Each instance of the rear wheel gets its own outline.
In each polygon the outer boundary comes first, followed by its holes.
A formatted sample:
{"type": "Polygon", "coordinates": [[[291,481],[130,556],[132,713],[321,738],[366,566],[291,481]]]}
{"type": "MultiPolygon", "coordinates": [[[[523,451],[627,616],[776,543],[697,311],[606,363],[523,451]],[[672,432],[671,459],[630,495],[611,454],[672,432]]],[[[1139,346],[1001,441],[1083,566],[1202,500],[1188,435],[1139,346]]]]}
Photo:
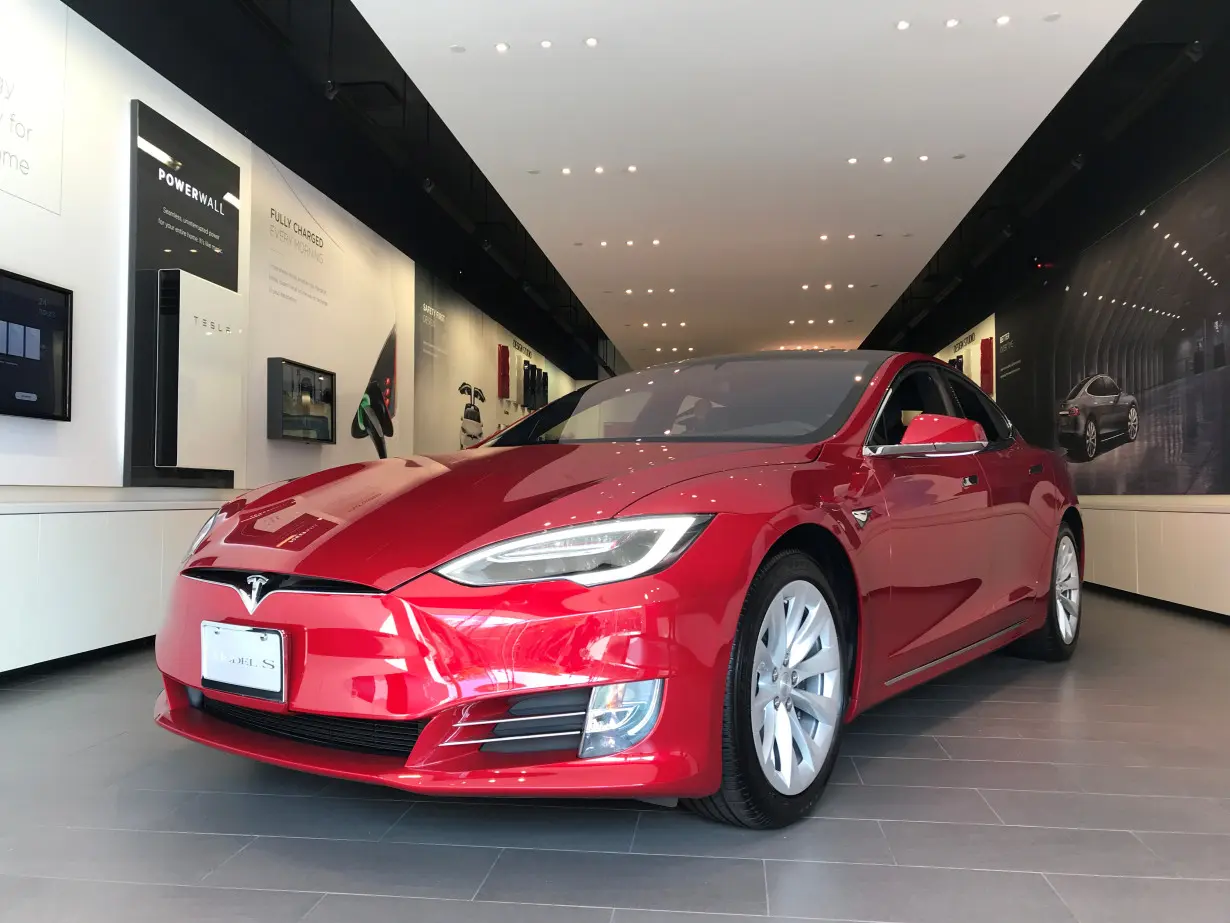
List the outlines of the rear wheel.
{"type": "Polygon", "coordinates": [[[1062,523],[1057,538],[1047,620],[1041,628],[1019,640],[1012,648],[1012,653],[1031,659],[1050,661],[1066,661],[1073,655],[1079,639],[1081,620],[1082,586],[1079,552],[1074,534],[1068,523],[1062,523]]]}
{"type": "Polygon", "coordinates": [[[708,798],[684,801],[685,806],[704,817],[746,827],[768,828],[785,826],[804,816],[819,798],[835,764],[847,701],[845,623],[829,579],[812,558],[798,551],[785,551],[765,561],[751,585],[739,623],[730,661],[724,707],[722,784],[718,792],[708,798]]]}

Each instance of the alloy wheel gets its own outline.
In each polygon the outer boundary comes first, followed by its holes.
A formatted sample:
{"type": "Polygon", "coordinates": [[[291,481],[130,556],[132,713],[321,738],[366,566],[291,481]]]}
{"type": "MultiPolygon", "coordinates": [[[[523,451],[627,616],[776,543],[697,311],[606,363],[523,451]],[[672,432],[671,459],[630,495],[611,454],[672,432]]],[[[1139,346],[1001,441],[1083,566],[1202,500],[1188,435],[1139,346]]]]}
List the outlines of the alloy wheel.
{"type": "Polygon", "coordinates": [[[1090,459],[1096,454],[1097,448],[1097,432],[1096,425],[1091,417],[1086,425],[1085,434],[1085,448],[1086,454],[1090,459]]]}
{"type": "Polygon", "coordinates": [[[1063,535],[1060,540],[1056,555],[1054,585],[1058,630],[1064,645],[1071,644],[1075,638],[1079,624],[1081,599],[1081,582],[1078,557],[1073,539],[1068,535],[1063,535]]]}
{"type": "Polygon", "coordinates": [[[1135,441],[1138,435],[1139,427],[1138,410],[1134,406],[1129,409],[1127,425],[1127,434],[1130,441],[1135,441]]]}
{"type": "Polygon", "coordinates": [[[797,795],[812,785],[827,761],[841,717],[843,679],[837,629],[832,611],[820,589],[806,580],[794,580],[782,588],[772,599],[763,617],[756,638],[755,661],[751,692],[751,725],[758,761],[772,787],[784,795],[797,795]]]}

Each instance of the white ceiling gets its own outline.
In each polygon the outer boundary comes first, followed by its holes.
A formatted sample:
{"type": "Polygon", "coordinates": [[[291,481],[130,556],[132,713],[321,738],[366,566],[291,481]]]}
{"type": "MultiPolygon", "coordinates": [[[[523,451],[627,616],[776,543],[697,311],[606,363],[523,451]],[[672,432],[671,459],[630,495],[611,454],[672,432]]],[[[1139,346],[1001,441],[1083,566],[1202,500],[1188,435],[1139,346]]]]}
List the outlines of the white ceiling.
{"type": "Polygon", "coordinates": [[[690,355],[797,346],[855,346],[867,334],[1136,6],[1134,0],[457,0],[355,0],[357,7],[633,366],[690,355]]]}

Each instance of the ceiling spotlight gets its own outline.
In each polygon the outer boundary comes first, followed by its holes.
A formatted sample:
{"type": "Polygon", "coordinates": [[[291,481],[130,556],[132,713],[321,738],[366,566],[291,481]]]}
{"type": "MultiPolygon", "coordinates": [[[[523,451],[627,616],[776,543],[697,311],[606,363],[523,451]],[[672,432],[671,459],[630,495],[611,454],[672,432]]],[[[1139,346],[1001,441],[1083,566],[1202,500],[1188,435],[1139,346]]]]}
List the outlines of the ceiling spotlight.
{"type": "Polygon", "coordinates": [[[784,346],[779,346],[779,350],[785,350],[786,347],[784,346]]]}
{"type": "Polygon", "coordinates": [[[904,20],[900,20],[896,26],[897,30],[902,31],[908,30],[910,27],[910,23],[904,20]]]}
{"type": "Polygon", "coordinates": [[[855,286],[853,283],[851,283],[847,285],[848,289],[852,289],[856,287],[855,286]]]}
{"type": "Polygon", "coordinates": [[[883,158],[883,162],[886,163],[892,163],[893,161],[893,157],[891,156],[887,156],[883,158]]]}
{"type": "Polygon", "coordinates": [[[647,294],[653,294],[653,290],[654,291],[651,287],[650,289],[647,289],[647,294]]]}
{"type": "Polygon", "coordinates": [[[686,322],[680,322],[680,327],[686,327],[686,322]]]}
{"type": "Polygon", "coordinates": [[[795,320],[790,320],[789,323],[790,325],[794,325],[795,324],[795,320]]]}
{"type": "Polygon", "coordinates": [[[849,240],[853,240],[857,238],[855,234],[849,234],[848,237],[849,240]]]}
{"type": "Polygon", "coordinates": [[[633,294],[633,290],[631,289],[626,289],[626,294],[631,295],[633,294]]]}
{"type": "Polygon", "coordinates": [[[642,326],[647,328],[649,325],[649,323],[648,322],[644,322],[642,326]]]}
{"type": "Polygon", "coordinates": [[[676,290],[675,288],[671,288],[667,290],[669,293],[674,294],[676,290]]]}
{"type": "Polygon", "coordinates": [[[814,319],[809,319],[808,322],[809,325],[813,325],[815,323],[814,319]]]}
{"type": "Polygon", "coordinates": [[[921,162],[925,162],[929,161],[929,156],[927,155],[921,155],[920,154],[919,159],[921,162]]]}
{"type": "Polygon", "coordinates": [[[828,235],[826,234],[822,234],[819,239],[822,241],[827,241],[828,239],[828,235]]]}
{"type": "Polygon", "coordinates": [[[661,326],[663,327],[667,327],[668,326],[667,322],[662,322],[661,326]]]}
{"type": "Polygon", "coordinates": [[[809,289],[809,285],[807,284],[803,284],[801,289],[805,291],[809,289]]]}
{"type": "Polygon", "coordinates": [[[630,240],[629,239],[626,243],[627,247],[631,247],[634,245],[634,241],[630,240]]]}
{"type": "Polygon", "coordinates": [[[655,246],[659,246],[660,244],[660,240],[658,239],[653,239],[652,241],[652,245],[655,246]]]}
{"type": "Polygon", "coordinates": [[[495,45],[495,50],[499,53],[503,54],[509,51],[510,47],[506,42],[500,42],[495,45]]]}
{"type": "Polygon", "coordinates": [[[956,27],[960,24],[960,20],[955,18],[951,18],[946,21],[946,27],[950,29],[956,27]]]}
{"type": "Polygon", "coordinates": [[[626,168],[628,173],[634,173],[638,171],[636,165],[630,165],[626,168]]]}
{"type": "Polygon", "coordinates": [[[678,350],[678,348],[676,347],[672,347],[671,351],[673,352],[677,352],[678,350]]]}
{"type": "Polygon", "coordinates": [[[600,174],[604,173],[604,168],[601,166],[596,166],[594,171],[596,174],[600,174]]]}
{"type": "Polygon", "coordinates": [[[601,247],[605,247],[608,245],[606,241],[601,241],[600,244],[601,247]]]}
{"type": "Polygon", "coordinates": [[[1153,225],[1153,229],[1157,229],[1159,227],[1160,223],[1161,222],[1158,222],[1153,225]]]}
{"type": "Polygon", "coordinates": [[[857,164],[858,162],[857,158],[855,157],[850,157],[847,162],[850,164],[857,164]]]}
{"type": "Polygon", "coordinates": [[[552,47],[552,42],[549,40],[542,40],[539,45],[544,49],[548,49],[552,47]]]}
{"type": "Polygon", "coordinates": [[[585,45],[590,48],[597,47],[598,43],[598,38],[590,37],[585,40],[585,45]]]}
{"type": "Polygon", "coordinates": [[[996,24],[1000,26],[1004,26],[1009,24],[1011,20],[1011,17],[1007,15],[1002,15],[996,19],[996,24]]]}
{"type": "Polygon", "coordinates": [[[824,287],[825,287],[826,290],[832,290],[834,284],[830,283],[826,283],[824,287]]]}
{"type": "Polygon", "coordinates": [[[662,348],[661,347],[657,347],[656,350],[657,352],[661,352],[662,350],[662,348]]]}
{"type": "Polygon", "coordinates": [[[835,322],[835,320],[831,318],[828,320],[828,324],[834,324],[835,322]]]}
{"type": "Polygon", "coordinates": [[[561,171],[563,175],[570,175],[572,171],[570,167],[564,167],[561,171]]]}
{"type": "Polygon", "coordinates": [[[693,351],[693,349],[694,348],[690,347],[688,349],[689,352],[693,351]]]}

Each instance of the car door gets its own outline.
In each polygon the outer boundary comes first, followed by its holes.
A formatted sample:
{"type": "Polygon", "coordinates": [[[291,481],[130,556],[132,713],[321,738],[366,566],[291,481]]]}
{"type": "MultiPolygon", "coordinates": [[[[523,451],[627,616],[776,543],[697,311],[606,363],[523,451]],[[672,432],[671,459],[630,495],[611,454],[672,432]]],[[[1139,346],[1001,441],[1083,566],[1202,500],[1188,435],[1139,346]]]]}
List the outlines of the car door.
{"type": "Polygon", "coordinates": [[[1122,400],[1122,390],[1114,380],[1107,376],[1102,376],[1104,388],[1108,396],[1107,415],[1109,422],[1109,429],[1118,432],[1126,429],[1128,404],[1122,400]]]}
{"type": "Polygon", "coordinates": [[[1114,430],[1116,426],[1115,415],[1115,408],[1116,390],[1108,377],[1099,375],[1091,382],[1087,390],[1092,405],[1091,412],[1100,435],[1114,430]]]}
{"type": "Polygon", "coordinates": [[[1000,631],[1029,616],[1040,595],[1049,591],[1049,569],[1057,525],[1053,510],[1044,500],[1052,495],[1049,455],[1017,438],[1008,420],[987,396],[961,376],[942,373],[951,390],[958,414],[979,423],[987,433],[988,445],[978,456],[990,493],[990,513],[988,534],[989,566],[986,576],[989,600],[989,628],[1000,631]]]}
{"type": "MultiPolygon", "coordinates": [[[[890,603],[886,616],[869,628],[874,631],[877,675],[869,678],[879,687],[890,686],[921,671],[950,654],[983,638],[989,603],[985,577],[989,564],[989,491],[977,455],[951,457],[864,457],[874,476],[875,503],[858,500],[864,509],[883,509],[888,521],[890,603]]],[[[922,412],[953,416],[952,397],[940,378],[937,365],[908,366],[894,381],[866,440],[869,446],[900,444],[910,418],[922,412]]]]}

